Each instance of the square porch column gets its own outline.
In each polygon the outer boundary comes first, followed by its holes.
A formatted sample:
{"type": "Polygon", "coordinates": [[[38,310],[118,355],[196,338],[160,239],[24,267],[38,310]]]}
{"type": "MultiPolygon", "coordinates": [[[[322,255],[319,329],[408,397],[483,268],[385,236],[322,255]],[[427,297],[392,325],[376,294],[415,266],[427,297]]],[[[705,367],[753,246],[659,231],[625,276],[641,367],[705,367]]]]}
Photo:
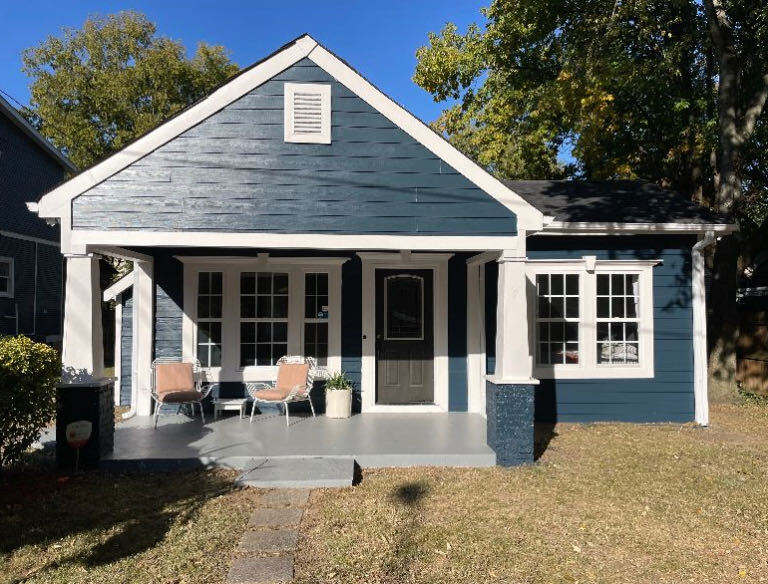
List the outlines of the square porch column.
{"type": "Polygon", "coordinates": [[[99,256],[94,254],[66,255],[66,274],[62,353],[63,381],[85,381],[98,379],[103,376],[103,336],[101,314],[101,299],[99,261],[99,256]]]}
{"type": "Polygon", "coordinates": [[[494,374],[488,378],[486,388],[487,439],[489,446],[496,452],[498,465],[509,466],[533,462],[534,456],[534,390],[539,381],[532,377],[533,362],[530,344],[530,330],[526,268],[526,256],[523,250],[505,250],[499,259],[496,340],[496,366],[494,374]]]}
{"type": "Polygon", "coordinates": [[[152,411],[151,389],[152,377],[151,369],[154,353],[153,337],[154,325],[154,287],[153,260],[134,260],[135,281],[134,286],[133,327],[135,358],[133,362],[134,371],[132,376],[134,403],[137,415],[150,415],[152,411]]]}

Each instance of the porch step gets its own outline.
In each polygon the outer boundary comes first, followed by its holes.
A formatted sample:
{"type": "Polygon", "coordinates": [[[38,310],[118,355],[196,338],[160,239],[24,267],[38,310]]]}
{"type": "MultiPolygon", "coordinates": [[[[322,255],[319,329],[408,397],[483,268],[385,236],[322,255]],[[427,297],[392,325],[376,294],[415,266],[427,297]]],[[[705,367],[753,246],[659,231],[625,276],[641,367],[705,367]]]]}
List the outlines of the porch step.
{"type": "Polygon", "coordinates": [[[352,486],[354,477],[354,459],[350,457],[288,457],[254,458],[246,470],[236,480],[236,484],[260,488],[301,488],[305,489],[316,488],[334,488],[352,486]]]}

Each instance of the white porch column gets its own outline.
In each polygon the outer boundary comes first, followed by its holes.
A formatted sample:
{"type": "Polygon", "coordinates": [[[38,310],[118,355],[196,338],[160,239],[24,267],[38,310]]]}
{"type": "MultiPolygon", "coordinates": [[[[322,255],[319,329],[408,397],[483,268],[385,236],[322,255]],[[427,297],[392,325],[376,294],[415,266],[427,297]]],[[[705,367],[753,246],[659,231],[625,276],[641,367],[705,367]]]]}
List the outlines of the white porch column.
{"type": "Polygon", "coordinates": [[[133,370],[134,390],[133,402],[137,415],[151,415],[151,366],[153,358],[153,313],[154,291],[153,264],[151,260],[134,262],[135,277],[133,303],[133,338],[135,359],[133,359],[133,370]]]}
{"type": "Polygon", "coordinates": [[[87,381],[101,378],[103,374],[103,336],[101,316],[101,298],[99,264],[99,256],[94,254],[66,255],[66,276],[62,355],[63,381],[87,381]]]}
{"type": "Polygon", "coordinates": [[[529,337],[529,319],[525,251],[519,250],[505,250],[499,259],[496,343],[496,365],[493,379],[495,383],[532,383],[532,358],[529,337]]]}

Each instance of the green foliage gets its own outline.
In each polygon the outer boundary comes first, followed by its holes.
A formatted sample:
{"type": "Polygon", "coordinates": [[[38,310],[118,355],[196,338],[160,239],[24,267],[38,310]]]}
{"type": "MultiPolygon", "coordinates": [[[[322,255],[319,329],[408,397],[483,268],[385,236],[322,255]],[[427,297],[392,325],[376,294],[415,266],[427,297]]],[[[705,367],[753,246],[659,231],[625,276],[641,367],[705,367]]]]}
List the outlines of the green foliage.
{"type": "Polygon", "coordinates": [[[61,366],[58,353],[46,344],[34,342],[25,336],[0,338],[0,468],[15,463],[39,436],[41,431],[51,420],[55,411],[55,385],[60,378],[61,366]]]}
{"type": "Polygon", "coordinates": [[[334,391],[339,390],[351,390],[353,385],[352,381],[347,377],[345,372],[340,371],[331,373],[326,379],[325,385],[325,389],[334,391]]]}
{"type": "MultiPolygon", "coordinates": [[[[429,45],[419,48],[414,80],[439,102],[447,101],[447,107],[435,124],[455,145],[502,177],[529,179],[572,177],[592,180],[641,178],[674,187],[699,199],[713,196],[718,172],[713,162],[718,150],[718,61],[709,36],[709,18],[701,2],[693,0],[641,0],[636,2],[549,0],[495,0],[483,12],[485,28],[473,24],[461,35],[454,24],[447,24],[440,34],[429,34],[429,45]],[[575,164],[569,168],[558,162],[557,155],[564,143],[572,147],[575,164]]],[[[754,2],[726,2],[726,8],[736,23],[738,49],[745,75],[743,102],[748,101],[760,83],[768,56],[768,8],[754,2]]],[[[768,149],[759,147],[763,139],[756,138],[741,171],[746,174],[751,165],[754,186],[765,191],[768,182],[758,172],[768,149]]],[[[762,114],[754,135],[768,134],[766,116],[762,114]]]]}
{"type": "Polygon", "coordinates": [[[88,18],[81,29],[64,29],[61,37],[51,36],[37,46],[23,52],[23,71],[32,78],[30,111],[25,112],[38,129],[58,147],[63,148],[77,166],[85,168],[113,153],[198,99],[238,71],[238,66],[230,61],[225,48],[200,43],[194,56],[187,59],[185,47],[177,41],[156,35],[156,27],[144,15],[134,12],[122,12],[109,16],[88,18]]]}

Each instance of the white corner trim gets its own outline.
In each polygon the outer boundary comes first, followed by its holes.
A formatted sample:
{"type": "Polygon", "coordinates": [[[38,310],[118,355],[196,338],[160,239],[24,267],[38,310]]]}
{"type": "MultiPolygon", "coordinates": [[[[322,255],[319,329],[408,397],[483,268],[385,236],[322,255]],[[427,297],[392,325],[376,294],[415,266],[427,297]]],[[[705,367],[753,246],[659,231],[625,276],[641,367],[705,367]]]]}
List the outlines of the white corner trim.
{"type": "Polygon", "coordinates": [[[115,311],[114,351],[114,376],[116,379],[114,386],[114,402],[115,406],[120,406],[120,401],[122,374],[122,332],[123,306],[121,302],[115,304],[115,311]]]}
{"type": "MultiPolygon", "coordinates": [[[[62,243],[66,231],[69,235],[69,244],[72,249],[97,248],[104,246],[141,246],[176,247],[315,249],[338,250],[398,250],[407,249],[415,251],[425,250],[477,251],[502,249],[517,245],[518,236],[468,236],[390,235],[304,234],[263,233],[251,232],[146,231],[140,230],[116,230],[112,231],[84,230],[67,231],[62,227],[62,243]]],[[[63,245],[63,250],[70,249],[63,245]]]]}
{"type": "Polygon", "coordinates": [[[107,301],[115,299],[119,295],[126,291],[129,288],[133,286],[135,279],[135,273],[132,271],[122,277],[106,289],[103,291],[103,301],[107,301]]]}
{"type": "Polygon", "coordinates": [[[257,65],[242,72],[199,102],[175,116],[103,161],[82,172],[42,197],[39,202],[39,217],[58,217],[68,212],[67,203],[77,196],[163,145],[180,134],[217,112],[305,57],[317,44],[310,36],[303,36],[289,46],[257,65]]]}
{"type": "Polygon", "coordinates": [[[309,54],[308,58],[331,75],[339,82],[361,98],[413,138],[454,168],[462,175],[517,215],[518,230],[529,230],[533,231],[541,229],[550,219],[487,171],[463,154],[423,122],[387,96],[352,68],[318,43],[309,54]]]}
{"type": "Polygon", "coordinates": [[[447,412],[449,408],[448,308],[448,261],[454,254],[430,254],[412,253],[405,262],[401,253],[359,253],[362,263],[362,335],[361,400],[362,412],[447,412]],[[433,270],[433,304],[434,316],[433,320],[434,358],[434,404],[403,406],[382,405],[376,403],[376,363],[375,350],[376,322],[375,273],[376,269],[417,269],[429,269],[433,270]]]}
{"type": "Polygon", "coordinates": [[[693,326],[694,378],[695,422],[703,426],[707,426],[709,422],[708,381],[707,336],[704,249],[715,243],[715,237],[713,232],[708,232],[692,247],[692,302],[693,326]]]}
{"type": "Polygon", "coordinates": [[[611,234],[641,234],[645,233],[688,234],[702,233],[707,231],[720,232],[731,232],[739,230],[736,224],[708,224],[686,223],[647,223],[615,222],[574,222],[552,221],[538,234],[547,235],[588,235],[611,234]]]}

